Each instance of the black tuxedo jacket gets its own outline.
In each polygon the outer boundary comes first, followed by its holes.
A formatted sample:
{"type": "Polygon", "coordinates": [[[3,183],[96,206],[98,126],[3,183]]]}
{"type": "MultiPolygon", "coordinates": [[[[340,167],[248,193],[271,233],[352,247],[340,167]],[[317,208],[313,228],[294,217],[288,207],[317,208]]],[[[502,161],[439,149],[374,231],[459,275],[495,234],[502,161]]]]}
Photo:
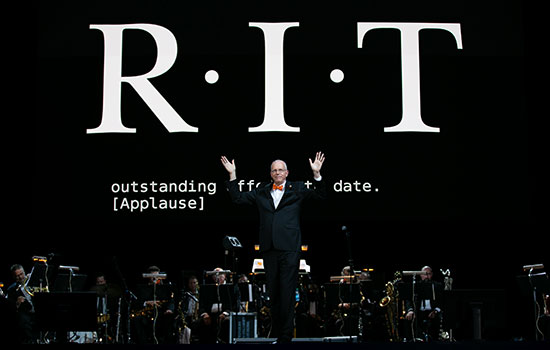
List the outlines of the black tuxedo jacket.
{"type": "Polygon", "coordinates": [[[272,188],[273,183],[268,183],[248,192],[243,192],[239,191],[238,180],[226,181],[227,188],[233,202],[239,204],[247,204],[254,205],[258,208],[260,225],[259,230],[260,251],[266,251],[272,249],[287,251],[300,251],[301,241],[301,235],[300,220],[301,208],[305,200],[311,198],[322,199],[326,198],[326,187],[323,180],[319,181],[313,180],[309,190],[303,182],[286,181],[284,194],[276,209],[270,192],[272,188]]]}

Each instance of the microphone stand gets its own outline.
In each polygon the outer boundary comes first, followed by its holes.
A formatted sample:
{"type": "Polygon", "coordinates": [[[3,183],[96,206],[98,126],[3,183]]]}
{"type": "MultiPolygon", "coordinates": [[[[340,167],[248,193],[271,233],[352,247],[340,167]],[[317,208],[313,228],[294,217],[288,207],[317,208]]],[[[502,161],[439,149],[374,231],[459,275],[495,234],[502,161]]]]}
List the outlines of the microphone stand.
{"type": "Polygon", "coordinates": [[[537,341],[541,340],[539,338],[539,334],[538,327],[537,325],[539,316],[537,299],[536,294],[537,296],[537,289],[534,283],[533,278],[533,272],[534,268],[532,267],[531,267],[528,274],[529,281],[532,288],[533,296],[534,311],[535,319],[535,340],[537,341]]]}
{"type": "MultiPolygon", "coordinates": [[[[126,328],[127,326],[126,333],[126,343],[129,344],[131,343],[131,306],[132,300],[138,300],[135,294],[129,290],[128,286],[124,277],[120,269],[116,256],[113,256],[113,261],[114,267],[121,280],[124,291],[127,309],[126,308],[127,317],[126,328]]],[[[118,317],[119,321],[121,316],[119,312],[118,317]]],[[[116,341],[120,341],[117,338],[116,341]]],[[[120,311],[120,305],[119,308],[120,311]]]]}
{"type": "Polygon", "coordinates": [[[131,316],[130,318],[131,312],[131,305],[133,300],[137,300],[137,296],[132,292],[129,289],[125,288],[127,296],[127,328],[126,332],[127,334],[127,338],[126,340],[127,344],[131,344],[132,339],[131,338],[131,316]]]}
{"type": "MultiPolygon", "coordinates": [[[[352,252],[351,237],[351,233],[347,230],[346,226],[343,226],[342,229],[345,233],[347,242],[348,254],[348,261],[350,270],[349,287],[349,301],[350,309],[349,314],[351,316],[352,310],[352,298],[353,282],[355,275],[355,270],[353,264],[352,252]]],[[[352,331],[351,317],[349,321],[348,319],[349,342],[352,343],[353,341],[352,335],[352,331]]]]}
{"type": "Polygon", "coordinates": [[[72,292],[72,277],[74,276],[74,272],[72,268],[69,268],[69,274],[68,291],[71,292],[72,292]]]}
{"type": "Polygon", "coordinates": [[[417,299],[416,282],[416,274],[413,274],[412,290],[413,308],[414,317],[413,324],[413,329],[412,334],[413,342],[416,342],[417,338],[416,339],[416,334],[418,331],[418,320],[417,305],[418,297],[417,299]]]}

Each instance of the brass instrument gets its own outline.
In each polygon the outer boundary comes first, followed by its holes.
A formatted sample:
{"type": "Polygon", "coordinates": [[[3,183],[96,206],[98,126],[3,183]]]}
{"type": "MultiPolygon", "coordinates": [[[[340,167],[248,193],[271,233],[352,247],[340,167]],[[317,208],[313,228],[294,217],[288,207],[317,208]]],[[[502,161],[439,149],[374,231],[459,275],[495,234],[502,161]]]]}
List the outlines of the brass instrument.
{"type": "Polygon", "coordinates": [[[29,274],[27,274],[23,283],[19,284],[16,291],[21,291],[25,294],[26,292],[29,296],[33,298],[35,293],[45,292],[49,292],[48,285],[47,270],[48,272],[47,258],[39,256],[33,256],[33,260],[35,263],[29,274]],[[44,287],[42,284],[42,278],[39,286],[29,286],[29,283],[38,263],[44,264],[45,268],[44,277],[46,284],[44,287]]]}
{"type": "Polygon", "coordinates": [[[385,286],[385,293],[386,295],[380,300],[379,305],[381,307],[387,307],[390,303],[394,297],[395,288],[392,282],[387,282],[385,286]]]}
{"type": "Polygon", "coordinates": [[[36,286],[26,286],[25,289],[30,296],[33,297],[35,293],[48,292],[49,292],[48,286],[44,287],[36,286]]]}
{"type": "Polygon", "coordinates": [[[18,285],[16,291],[21,291],[19,290],[26,292],[30,297],[34,297],[34,294],[38,292],[49,292],[48,286],[46,285],[45,287],[41,286],[30,286],[28,285],[30,281],[32,274],[32,272],[27,275],[26,275],[25,279],[22,284],[18,285]]]}
{"type": "Polygon", "coordinates": [[[156,308],[171,300],[159,300],[161,301],[157,301],[158,305],[148,305],[143,308],[131,313],[130,316],[131,319],[142,316],[152,317],[152,314],[155,309],[156,308]]]}
{"type": "Polygon", "coordinates": [[[108,314],[99,313],[97,317],[97,323],[99,324],[103,324],[107,323],[110,319],[110,315],[108,314]]]}
{"type": "Polygon", "coordinates": [[[193,321],[196,321],[199,317],[198,313],[199,309],[199,298],[200,288],[197,284],[196,291],[196,296],[197,300],[194,305],[194,310],[192,318],[193,321]]]}
{"type": "Polygon", "coordinates": [[[363,293],[362,288],[359,289],[360,297],[360,304],[359,302],[360,308],[359,307],[360,313],[360,315],[358,319],[358,333],[362,340],[363,336],[364,329],[363,318],[363,307],[365,303],[366,298],[363,293]]]}
{"type": "Polygon", "coordinates": [[[398,325],[399,316],[398,315],[399,297],[399,293],[395,286],[401,279],[401,273],[397,272],[394,274],[395,279],[386,283],[385,288],[385,296],[380,300],[379,305],[380,307],[385,309],[386,313],[385,314],[386,323],[389,339],[392,342],[399,342],[400,340],[398,325]]]}

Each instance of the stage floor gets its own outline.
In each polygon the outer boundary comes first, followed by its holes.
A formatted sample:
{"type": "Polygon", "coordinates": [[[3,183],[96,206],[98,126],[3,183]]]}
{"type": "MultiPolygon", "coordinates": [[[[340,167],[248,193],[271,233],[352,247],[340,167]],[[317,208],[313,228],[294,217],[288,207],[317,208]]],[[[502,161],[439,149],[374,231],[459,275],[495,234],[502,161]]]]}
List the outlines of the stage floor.
{"type": "Polygon", "coordinates": [[[189,345],[181,344],[138,345],[130,344],[77,344],[73,343],[65,344],[50,344],[22,345],[21,349],[77,349],[80,347],[87,349],[91,348],[96,349],[119,349],[124,350],[129,349],[179,349],[187,347],[209,348],[228,347],[234,349],[256,347],[279,347],[281,346],[298,348],[303,346],[327,349],[343,348],[358,349],[366,349],[370,350],[375,349],[387,350],[398,349],[409,349],[414,350],[418,349],[435,350],[497,350],[550,349],[550,341],[529,342],[525,341],[475,341],[453,342],[435,342],[425,343],[421,342],[413,343],[386,343],[368,342],[360,343],[340,341],[328,341],[322,338],[295,338],[291,343],[285,344],[271,344],[275,339],[259,338],[255,340],[245,341],[232,344],[193,344],[189,345]]]}

